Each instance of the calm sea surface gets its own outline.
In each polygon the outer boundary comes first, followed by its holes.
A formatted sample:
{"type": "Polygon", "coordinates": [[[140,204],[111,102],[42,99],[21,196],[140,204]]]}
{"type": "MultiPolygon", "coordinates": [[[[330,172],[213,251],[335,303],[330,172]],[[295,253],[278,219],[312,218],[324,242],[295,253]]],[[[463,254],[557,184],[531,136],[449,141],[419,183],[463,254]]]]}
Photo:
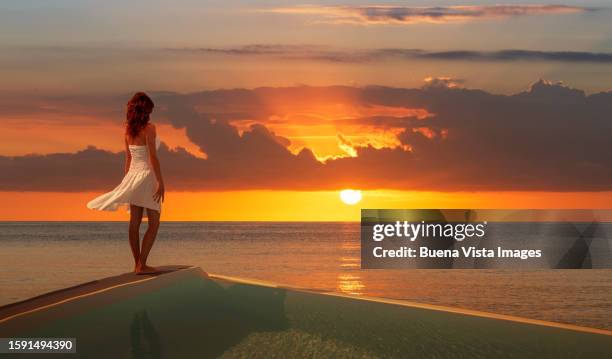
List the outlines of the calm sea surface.
{"type": "MultiPolygon", "coordinates": [[[[162,222],[158,239],[150,256],[150,265],[183,264],[196,265],[211,273],[251,278],[308,288],[458,307],[607,329],[612,329],[612,270],[540,270],[534,271],[486,270],[360,270],[359,223],[192,222],[162,222]]],[[[127,239],[127,222],[0,222],[0,306],[58,289],[131,270],[133,265],[127,239]]]]}

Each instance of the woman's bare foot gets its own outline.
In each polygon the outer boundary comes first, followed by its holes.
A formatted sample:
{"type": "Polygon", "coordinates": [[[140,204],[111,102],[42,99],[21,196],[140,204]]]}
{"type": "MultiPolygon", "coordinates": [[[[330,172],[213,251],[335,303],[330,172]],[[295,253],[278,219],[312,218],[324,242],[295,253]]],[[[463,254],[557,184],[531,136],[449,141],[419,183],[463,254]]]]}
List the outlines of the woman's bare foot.
{"type": "Polygon", "coordinates": [[[142,265],[140,266],[136,266],[135,269],[135,273],[138,274],[153,274],[158,272],[158,270],[156,267],[152,267],[147,265],[142,265]]]}

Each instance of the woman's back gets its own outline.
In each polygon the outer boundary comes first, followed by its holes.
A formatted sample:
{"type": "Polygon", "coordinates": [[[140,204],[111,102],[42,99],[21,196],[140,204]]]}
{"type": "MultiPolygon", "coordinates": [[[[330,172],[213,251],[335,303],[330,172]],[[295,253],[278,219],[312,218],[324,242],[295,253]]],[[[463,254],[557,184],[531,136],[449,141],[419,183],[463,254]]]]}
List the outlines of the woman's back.
{"type": "Polygon", "coordinates": [[[131,160],[130,164],[129,171],[138,170],[149,170],[151,169],[149,157],[148,150],[146,145],[129,145],[129,151],[131,156],[131,160]]]}
{"type": "Polygon", "coordinates": [[[148,133],[152,130],[151,124],[148,124],[140,130],[137,134],[136,136],[132,136],[128,133],[125,134],[125,138],[128,145],[133,146],[146,146],[147,142],[147,137],[148,133]]]}
{"type": "Polygon", "coordinates": [[[154,141],[156,150],[160,144],[159,138],[155,134],[154,129],[150,127],[152,125],[148,125],[142,129],[136,137],[132,137],[128,134],[126,134],[126,139],[131,158],[130,166],[129,170],[151,170],[151,164],[148,145],[147,136],[149,136],[149,141],[154,141]],[[154,140],[150,138],[154,136],[154,140]]]}

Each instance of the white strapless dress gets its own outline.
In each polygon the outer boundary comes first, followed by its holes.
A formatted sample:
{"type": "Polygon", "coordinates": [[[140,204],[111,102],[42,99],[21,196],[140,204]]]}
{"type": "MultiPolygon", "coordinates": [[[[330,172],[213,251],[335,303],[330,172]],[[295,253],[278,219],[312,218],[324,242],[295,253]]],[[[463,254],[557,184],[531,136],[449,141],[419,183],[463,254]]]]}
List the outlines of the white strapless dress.
{"type": "MultiPolygon", "coordinates": [[[[157,180],[150,162],[148,151],[146,145],[129,145],[129,150],[131,154],[131,162],[128,171],[119,185],[110,192],[104,194],[90,201],[87,205],[88,208],[98,210],[113,211],[122,206],[126,206],[129,212],[129,204],[158,211],[161,211],[161,204],[153,200],[153,196],[157,188],[157,180]]],[[[159,137],[156,136],[156,148],[159,148],[160,144],[159,137]]]]}

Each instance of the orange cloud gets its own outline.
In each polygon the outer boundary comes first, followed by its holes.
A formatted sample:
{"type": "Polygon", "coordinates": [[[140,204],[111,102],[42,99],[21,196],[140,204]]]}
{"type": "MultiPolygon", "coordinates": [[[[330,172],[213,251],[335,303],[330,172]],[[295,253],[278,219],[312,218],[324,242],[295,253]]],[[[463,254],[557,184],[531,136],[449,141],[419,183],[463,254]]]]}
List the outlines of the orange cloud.
{"type": "MultiPolygon", "coordinates": [[[[60,152],[74,152],[88,146],[92,146],[111,151],[120,151],[124,149],[122,138],[124,130],[123,124],[101,118],[84,119],[78,116],[74,118],[40,115],[40,118],[8,118],[0,116],[0,131],[5,139],[0,142],[0,153],[7,156],[17,156],[31,154],[44,154],[60,152]]],[[[157,125],[159,136],[166,145],[173,149],[180,147],[192,155],[199,158],[207,158],[206,154],[186,136],[185,129],[178,129],[168,124],[162,123],[157,125]]]]}
{"type": "Polygon", "coordinates": [[[419,127],[411,129],[416,133],[419,133],[429,139],[434,139],[432,138],[436,137],[436,132],[430,128],[426,127],[419,127]]]}
{"type": "Polygon", "coordinates": [[[289,140],[287,147],[292,153],[297,154],[304,148],[312,150],[318,160],[325,161],[331,158],[355,157],[357,148],[370,146],[377,149],[386,148],[409,148],[402,144],[398,137],[404,130],[407,119],[425,120],[435,115],[424,108],[414,108],[402,106],[389,106],[377,104],[363,104],[358,99],[331,94],[330,97],[321,98],[316,96],[296,97],[288,98],[277,95],[259,99],[273,115],[260,119],[242,119],[228,121],[242,134],[256,124],[264,125],[276,134],[289,140]],[[389,120],[396,120],[394,124],[390,124],[389,120]]]}
{"type": "Polygon", "coordinates": [[[261,11],[283,14],[308,15],[322,17],[316,22],[334,24],[383,25],[392,24],[407,25],[425,23],[442,24],[472,21],[495,18],[502,18],[535,15],[576,13],[595,9],[582,7],[559,5],[496,5],[488,6],[484,5],[462,6],[418,7],[383,5],[355,6],[307,6],[283,7],[263,10],[261,11]]]}

